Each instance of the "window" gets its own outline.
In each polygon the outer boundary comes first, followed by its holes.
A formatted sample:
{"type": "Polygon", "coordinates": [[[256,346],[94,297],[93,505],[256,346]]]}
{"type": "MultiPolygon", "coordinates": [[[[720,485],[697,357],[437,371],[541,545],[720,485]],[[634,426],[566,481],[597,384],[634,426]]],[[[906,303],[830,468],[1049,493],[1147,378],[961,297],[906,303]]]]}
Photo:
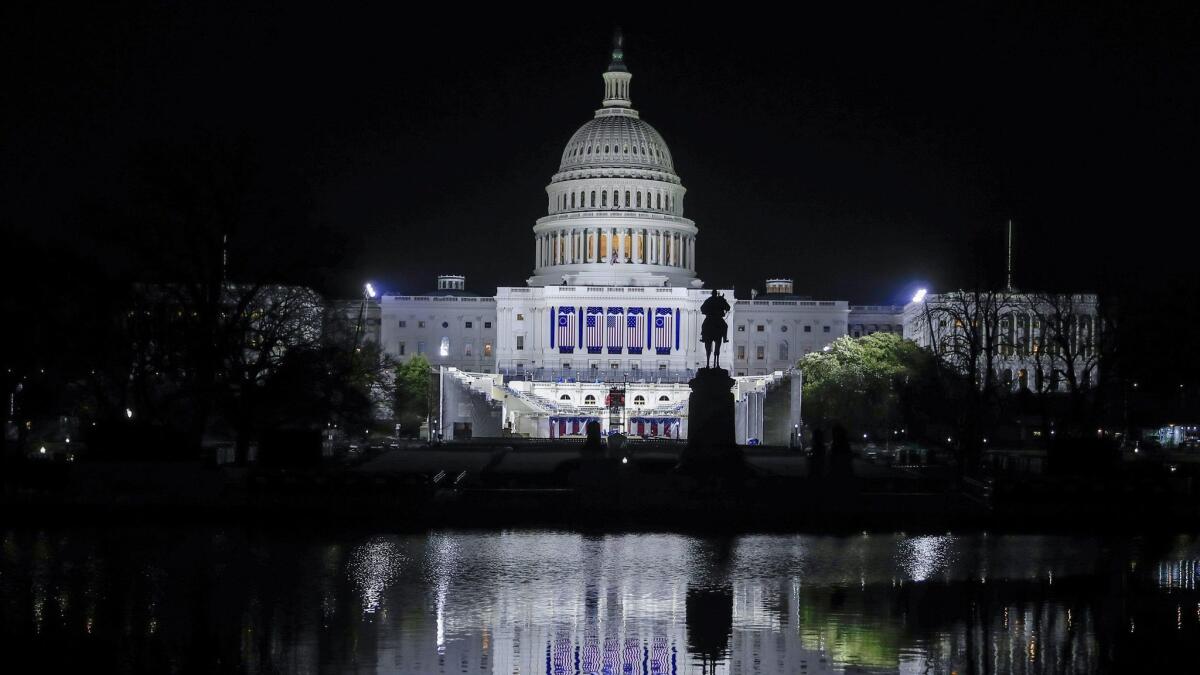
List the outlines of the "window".
{"type": "Polygon", "coordinates": [[[804,327],[804,331],[805,333],[809,333],[813,332],[811,330],[812,327],[808,325],[807,325],[805,326],[804,327]]]}
{"type": "Polygon", "coordinates": [[[659,363],[658,366],[658,370],[661,371],[665,372],[667,369],[667,364],[665,363],[659,363]]]}
{"type": "Polygon", "coordinates": [[[744,344],[737,347],[737,359],[742,360],[746,359],[746,353],[744,344]]]}
{"type": "Polygon", "coordinates": [[[625,200],[624,202],[625,208],[629,208],[631,205],[631,195],[630,191],[625,191],[625,200]]]}
{"type": "Polygon", "coordinates": [[[640,192],[636,193],[636,206],[641,209],[642,203],[642,194],[643,193],[640,192]]]}
{"type": "Polygon", "coordinates": [[[447,357],[450,352],[450,342],[448,337],[443,336],[440,341],[439,354],[442,357],[447,357]]]}
{"type": "Polygon", "coordinates": [[[615,362],[610,362],[610,369],[615,371],[620,369],[620,362],[613,361],[615,362]]]}
{"type": "Polygon", "coordinates": [[[424,321],[418,321],[418,328],[423,328],[426,326],[426,322],[424,321]]]}
{"type": "Polygon", "coordinates": [[[571,208],[575,208],[575,197],[574,193],[572,193],[570,199],[570,206],[571,208]]]}
{"type": "Polygon", "coordinates": [[[591,370],[598,370],[599,366],[598,362],[590,362],[589,366],[591,370]]]}
{"type": "Polygon", "coordinates": [[[780,331],[786,333],[788,330],[788,326],[786,325],[781,325],[780,327],[780,331]]]}
{"type": "Polygon", "coordinates": [[[756,331],[759,332],[764,332],[765,328],[764,324],[760,324],[756,326],[756,331]]]}
{"type": "Polygon", "coordinates": [[[756,360],[763,360],[765,356],[765,347],[760,345],[756,347],[756,360]]]}
{"type": "Polygon", "coordinates": [[[398,327],[403,328],[407,327],[406,326],[406,321],[401,319],[398,323],[398,327]]]}
{"type": "Polygon", "coordinates": [[[426,343],[423,341],[418,341],[417,346],[417,354],[422,355],[426,353],[426,343]]]}
{"type": "Polygon", "coordinates": [[[469,321],[466,321],[465,324],[465,328],[467,328],[469,329],[473,327],[473,322],[469,321]]]}
{"type": "Polygon", "coordinates": [[[595,207],[596,205],[596,193],[597,192],[593,191],[591,192],[590,203],[591,207],[595,207]]]}
{"type": "Polygon", "coordinates": [[[485,342],[483,348],[483,354],[486,358],[492,356],[493,350],[493,346],[491,342],[485,342]]]}
{"type": "Polygon", "coordinates": [[[738,332],[745,332],[746,329],[745,325],[739,325],[737,328],[738,332]]]}
{"type": "Polygon", "coordinates": [[[464,356],[469,357],[473,355],[473,343],[468,341],[469,342],[464,342],[464,356]]]}
{"type": "Polygon", "coordinates": [[[562,369],[565,370],[570,370],[572,367],[571,362],[563,362],[562,365],[562,369]]]}
{"type": "Polygon", "coordinates": [[[591,406],[596,406],[596,400],[595,395],[589,394],[584,397],[584,405],[591,406]]]}
{"type": "Polygon", "coordinates": [[[830,333],[831,331],[831,327],[827,325],[823,327],[823,332],[826,333],[830,333]]]}
{"type": "Polygon", "coordinates": [[[492,322],[488,321],[484,321],[484,329],[488,329],[492,328],[492,322]]]}
{"type": "Polygon", "coordinates": [[[571,402],[571,397],[567,394],[562,394],[559,399],[560,401],[571,402]]]}
{"type": "Polygon", "coordinates": [[[398,354],[402,356],[406,354],[406,344],[404,341],[400,341],[398,345],[398,354]]]}
{"type": "Polygon", "coordinates": [[[634,397],[633,402],[635,406],[645,406],[645,397],[639,394],[634,397]]]}
{"type": "Polygon", "coordinates": [[[630,370],[633,371],[639,370],[640,366],[636,361],[630,364],[630,370]]]}
{"type": "Polygon", "coordinates": [[[523,350],[524,346],[524,336],[518,335],[516,338],[516,350],[523,350]]]}
{"type": "Polygon", "coordinates": [[[603,207],[607,207],[607,196],[608,192],[606,191],[602,191],[601,194],[601,206],[603,207]]]}
{"type": "Polygon", "coordinates": [[[666,395],[661,395],[657,400],[661,403],[669,403],[670,401],[669,397],[666,395]]]}
{"type": "Polygon", "coordinates": [[[789,347],[787,342],[783,342],[778,345],[779,360],[784,361],[788,360],[788,355],[789,347]]]}
{"type": "Polygon", "coordinates": [[[523,321],[524,317],[522,313],[517,313],[516,316],[516,320],[519,321],[523,321]]]}
{"type": "Polygon", "coordinates": [[[448,328],[448,322],[444,321],[441,324],[443,328],[448,328]]]}

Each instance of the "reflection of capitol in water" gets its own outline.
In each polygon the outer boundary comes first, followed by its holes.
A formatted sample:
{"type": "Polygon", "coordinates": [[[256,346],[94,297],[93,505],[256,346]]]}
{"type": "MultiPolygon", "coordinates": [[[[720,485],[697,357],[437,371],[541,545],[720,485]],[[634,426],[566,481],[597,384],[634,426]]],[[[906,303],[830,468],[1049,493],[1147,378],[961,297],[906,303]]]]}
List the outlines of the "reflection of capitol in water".
{"type": "MultiPolygon", "coordinates": [[[[997,558],[985,547],[964,547],[956,537],[745,537],[731,543],[662,535],[589,538],[571,534],[454,535],[430,537],[424,553],[395,551],[425,566],[430,621],[396,625],[390,619],[404,601],[402,592],[377,608],[380,671],[456,673],[744,673],[933,672],[973,661],[1001,667],[998,672],[1090,672],[1097,659],[1092,610],[992,593],[999,579],[1045,596],[1055,572],[1069,576],[1091,566],[1086,554],[1077,560],[1060,560],[1035,537],[1022,542],[1022,555],[997,558]],[[930,617],[965,608],[968,616],[935,624],[930,617]]],[[[364,611],[376,606],[378,585],[368,576],[359,586],[364,611]]],[[[359,550],[378,550],[380,539],[361,544],[359,550]]]]}
{"type": "Polygon", "coordinates": [[[130,672],[447,673],[545,674],[790,673],[1045,673],[1136,672],[1151,664],[1187,658],[1200,636],[1200,596],[1196,592],[1200,539],[1193,537],[1115,540],[1082,537],[955,535],[761,536],[709,539],[667,534],[586,536],[572,533],[463,532],[351,537],[224,530],[194,533],[150,530],[5,531],[0,538],[0,640],[49,673],[88,668],[97,663],[123,663],[130,672]]]}

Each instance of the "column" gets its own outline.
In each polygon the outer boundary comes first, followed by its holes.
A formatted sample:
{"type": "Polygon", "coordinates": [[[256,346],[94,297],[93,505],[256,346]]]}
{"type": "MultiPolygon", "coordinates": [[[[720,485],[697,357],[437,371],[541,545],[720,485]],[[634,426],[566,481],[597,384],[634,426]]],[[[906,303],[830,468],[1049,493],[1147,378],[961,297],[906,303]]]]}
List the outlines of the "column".
{"type": "Polygon", "coordinates": [[[619,232],[619,252],[618,261],[623,263],[626,262],[626,249],[625,244],[624,227],[617,231],[619,232]]]}

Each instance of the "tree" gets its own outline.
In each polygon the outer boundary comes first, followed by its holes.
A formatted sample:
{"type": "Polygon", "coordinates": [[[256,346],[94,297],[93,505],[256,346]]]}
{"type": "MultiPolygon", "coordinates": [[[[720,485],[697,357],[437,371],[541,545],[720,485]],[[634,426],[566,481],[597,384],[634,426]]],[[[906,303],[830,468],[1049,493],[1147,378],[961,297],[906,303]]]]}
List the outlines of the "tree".
{"type": "Polygon", "coordinates": [[[397,421],[404,427],[417,427],[429,416],[429,407],[431,364],[424,355],[416,355],[395,366],[395,383],[394,406],[397,421]]]}
{"type": "Polygon", "coordinates": [[[854,432],[888,435],[896,425],[916,421],[915,417],[930,414],[923,404],[937,383],[935,363],[932,356],[915,343],[891,333],[877,333],[860,338],[840,337],[822,351],[808,354],[798,364],[804,375],[804,398],[807,418],[821,425],[839,424],[854,432]]]}

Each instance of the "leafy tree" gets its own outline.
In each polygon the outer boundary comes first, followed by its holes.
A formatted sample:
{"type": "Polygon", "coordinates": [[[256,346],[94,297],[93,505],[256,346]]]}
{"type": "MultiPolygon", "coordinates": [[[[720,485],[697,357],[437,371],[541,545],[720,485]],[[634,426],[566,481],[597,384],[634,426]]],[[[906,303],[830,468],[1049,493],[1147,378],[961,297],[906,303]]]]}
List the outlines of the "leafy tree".
{"type": "Polygon", "coordinates": [[[936,365],[933,356],[913,342],[894,334],[878,333],[859,338],[845,336],[837,339],[824,351],[807,354],[798,364],[804,375],[803,392],[806,418],[824,426],[839,424],[853,432],[883,435],[899,424],[912,425],[931,413],[931,399],[937,392],[936,365]]]}
{"type": "Polygon", "coordinates": [[[394,401],[396,417],[401,426],[410,428],[419,426],[427,417],[429,413],[430,379],[431,365],[424,355],[416,355],[397,365],[395,369],[395,390],[394,401]]]}

